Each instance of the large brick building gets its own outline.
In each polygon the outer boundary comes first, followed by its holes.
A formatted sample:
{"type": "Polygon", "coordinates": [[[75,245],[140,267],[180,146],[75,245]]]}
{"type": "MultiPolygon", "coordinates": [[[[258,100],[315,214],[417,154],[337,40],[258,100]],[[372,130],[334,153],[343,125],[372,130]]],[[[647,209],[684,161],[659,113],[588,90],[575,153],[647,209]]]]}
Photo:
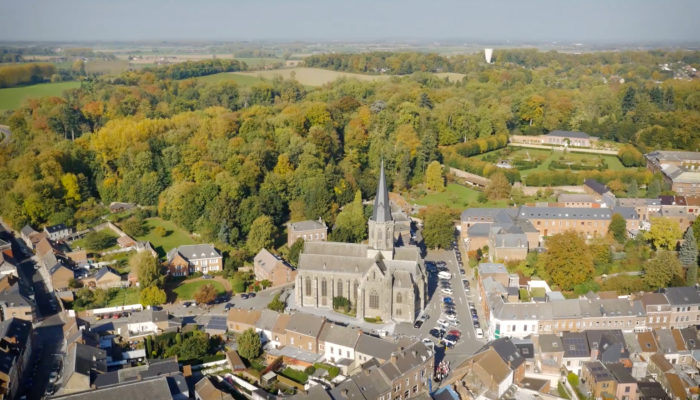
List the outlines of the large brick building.
{"type": "Polygon", "coordinates": [[[167,255],[167,267],[170,274],[174,276],[187,276],[195,272],[200,272],[206,274],[210,272],[217,272],[223,270],[223,257],[212,244],[198,244],[194,245],[185,245],[172,249],[167,255]]]}
{"type": "Polygon", "coordinates": [[[655,151],[645,155],[647,162],[647,168],[653,172],[661,172],[665,181],[671,188],[675,192],[681,195],[700,196],[700,152],[678,151],[655,151]]]}

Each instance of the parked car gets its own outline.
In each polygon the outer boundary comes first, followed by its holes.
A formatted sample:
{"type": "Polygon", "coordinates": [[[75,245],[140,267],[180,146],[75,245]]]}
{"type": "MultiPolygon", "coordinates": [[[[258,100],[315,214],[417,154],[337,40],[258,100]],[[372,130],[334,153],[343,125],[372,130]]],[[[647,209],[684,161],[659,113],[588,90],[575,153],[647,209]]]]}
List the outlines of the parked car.
{"type": "Polygon", "coordinates": [[[438,277],[442,279],[451,279],[452,276],[451,273],[450,273],[446,271],[440,271],[442,272],[438,273],[438,277]]]}
{"type": "Polygon", "coordinates": [[[434,349],[435,345],[435,344],[432,340],[428,338],[426,338],[422,339],[422,341],[425,345],[431,349],[434,349]]]}
{"type": "Polygon", "coordinates": [[[241,296],[242,299],[248,299],[249,297],[250,296],[246,293],[242,293],[241,296]]]}
{"type": "Polygon", "coordinates": [[[441,318],[437,320],[437,324],[440,326],[445,327],[449,326],[449,323],[444,319],[441,318]]]}
{"type": "Polygon", "coordinates": [[[414,324],[413,327],[417,329],[421,327],[423,323],[423,320],[419,320],[421,319],[417,320],[414,324]]]}
{"type": "Polygon", "coordinates": [[[480,328],[480,324],[478,320],[477,321],[473,321],[473,326],[476,328],[480,328]]]}
{"type": "Polygon", "coordinates": [[[482,338],[484,337],[483,330],[479,328],[475,329],[476,338],[482,338]]]}
{"type": "Polygon", "coordinates": [[[464,275],[465,274],[465,270],[461,268],[460,269],[460,274],[464,275]]]}
{"type": "Polygon", "coordinates": [[[58,373],[56,371],[52,371],[49,376],[49,382],[51,383],[55,383],[57,381],[58,377],[58,373]]]}
{"type": "Polygon", "coordinates": [[[444,297],[443,299],[443,303],[448,304],[454,304],[454,302],[452,298],[450,297],[444,297]]]}
{"type": "Polygon", "coordinates": [[[253,298],[256,297],[256,293],[252,292],[248,294],[249,298],[253,298]]]}
{"type": "Polygon", "coordinates": [[[451,288],[447,287],[441,289],[441,292],[447,294],[453,294],[453,290],[451,288]]]}
{"type": "Polygon", "coordinates": [[[451,347],[455,345],[459,339],[459,338],[456,337],[452,335],[446,335],[442,340],[442,341],[447,347],[451,347]]]}
{"type": "Polygon", "coordinates": [[[227,303],[224,307],[225,310],[227,311],[234,307],[234,304],[231,303],[227,303]]]}
{"type": "Polygon", "coordinates": [[[448,331],[448,335],[452,335],[457,337],[458,338],[462,337],[461,336],[461,331],[455,329],[448,331]]]}
{"type": "Polygon", "coordinates": [[[450,326],[451,326],[455,327],[460,325],[462,323],[458,320],[457,319],[450,321],[450,326]]]}
{"type": "MultiPolygon", "coordinates": [[[[453,321],[457,320],[456,319],[456,314],[454,313],[446,313],[445,316],[448,320],[453,321]]],[[[448,324],[449,326],[449,323],[448,324]]]]}
{"type": "Polygon", "coordinates": [[[203,276],[202,274],[202,279],[213,279],[213,276],[212,275],[204,274],[203,276]]]}

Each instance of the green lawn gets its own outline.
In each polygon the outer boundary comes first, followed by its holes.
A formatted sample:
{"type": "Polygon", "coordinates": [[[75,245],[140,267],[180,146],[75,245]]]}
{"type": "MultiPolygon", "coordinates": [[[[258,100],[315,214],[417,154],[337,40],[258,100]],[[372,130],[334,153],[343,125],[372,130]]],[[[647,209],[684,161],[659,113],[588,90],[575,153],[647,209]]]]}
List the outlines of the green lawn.
{"type": "Polygon", "coordinates": [[[413,200],[412,201],[419,205],[429,206],[432,205],[443,205],[450,208],[461,209],[469,207],[508,207],[506,200],[494,201],[488,201],[485,203],[478,203],[479,191],[459,184],[451,183],[446,186],[445,192],[434,192],[413,200]]]}
{"type": "Polygon", "coordinates": [[[149,241],[162,258],[171,249],[181,245],[194,244],[196,243],[187,232],[180,228],[172,222],[158,217],[153,217],[145,220],[145,224],[148,229],[148,234],[136,238],[141,241],[149,241]],[[164,236],[160,236],[156,234],[155,229],[157,226],[161,226],[166,229],[167,234],[164,236]]]}
{"type": "Polygon", "coordinates": [[[31,98],[35,98],[47,96],[61,96],[65,90],[79,87],[81,83],[74,81],[68,82],[47,83],[25,86],[0,89],[0,110],[5,110],[14,109],[20,106],[24,100],[31,98]]]}
{"type": "Polygon", "coordinates": [[[217,83],[225,81],[232,81],[236,82],[239,86],[244,87],[251,86],[263,80],[255,76],[244,75],[233,72],[225,72],[221,73],[198,77],[193,79],[206,83],[217,83]]]}
{"type": "Polygon", "coordinates": [[[208,284],[212,284],[216,290],[218,294],[224,294],[225,290],[222,284],[212,279],[207,280],[200,280],[193,282],[189,282],[185,281],[181,284],[172,290],[177,295],[177,300],[189,300],[194,298],[194,295],[201,286],[208,284]]]}
{"type": "MultiPolygon", "coordinates": [[[[83,249],[94,252],[99,252],[99,253],[117,249],[119,248],[119,245],[115,243],[114,245],[104,249],[93,249],[87,247],[85,237],[75,240],[69,244],[72,250],[83,249]]],[[[110,228],[105,228],[97,232],[103,232],[117,239],[118,237],[110,228]]]]}
{"type": "Polygon", "coordinates": [[[117,295],[111,299],[107,304],[106,307],[110,307],[126,305],[137,304],[140,302],[140,292],[139,288],[135,287],[129,287],[131,288],[120,289],[117,295]]]}
{"type": "Polygon", "coordinates": [[[254,57],[243,57],[234,59],[245,62],[251,69],[259,67],[266,65],[278,63],[284,63],[285,61],[284,59],[276,58],[254,57]]]}

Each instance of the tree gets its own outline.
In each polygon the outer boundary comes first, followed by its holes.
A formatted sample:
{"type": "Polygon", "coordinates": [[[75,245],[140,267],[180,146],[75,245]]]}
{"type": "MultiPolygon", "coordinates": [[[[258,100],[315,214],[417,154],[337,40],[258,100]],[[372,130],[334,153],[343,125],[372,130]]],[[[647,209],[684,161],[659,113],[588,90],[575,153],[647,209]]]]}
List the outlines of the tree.
{"type": "Polygon", "coordinates": [[[628,185],[627,188],[627,196],[632,198],[636,198],[638,196],[639,192],[639,187],[637,181],[633,179],[628,185]]]}
{"type": "Polygon", "coordinates": [[[158,305],[162,304],[166,302],[166,295],[165,291],[161,289],[156,286],[149,286],[141,290],[140,297],[140,303],[144,306],[151,306],[158,305]]]}
{"type": "Polygon", "coordinates": [[[422,233],[425,245],[430,248],[448,248],[453,239],[454,225],[450,212],[445,207],[429,207],[424,213],[424,228],[422,233]]]}
{"type": "Polygon", "coordinates": [[[647,187],[646,197],[649,198],[655,199],[656,197],[657,199],[661,192],[661,184],[659,180],[655,179],[651,181],[647,187]]]}
{"type": "Polygon", "coordinates": [[[486,187],[484,192],[488,199],[494,200],[505,199],[509,197],[511,192],[511,186],[504,173],[497,172],[490,176],[490,183],[486,187]]]}
{"type": "Polygon", "coordinates": [[[198,330],[194,330],[192,335],[186,338],[179,347],[179,358],[183,360],[195,360],[200,359],[209,353],[209,340],[204,332],[198,330]]]}
{"type": "Polygon", "coordinates": [[[614,213],[612,216],[608,231],[618,243],[624,243],[627,237],[627,226],[626,221],[622,215],[618,213],[614,213]]]}
{"type": "Polygon", "coordinates": [[[660,288],[667,287],[675,277],[681,276],[682,272],[682,267],[680,262],[674,252],[661,250],[657,252],[656,256],[645,263],[643,270],[644,270],[643,281],[652,291],[660,288]]]}
{"type": "Polygon", "coordinates": [[[651,228],[643,234],[644,239],[651,242],[656,249],[663,249],[670,250],[675,248],[677,242],[681,237],[682,233],[678,221],[661,217],[651,217],[651,228]]]}
{"type": "Polygon", "coordinates": [[[692,225],[693,233],[695,237],[696,241],[697,244],[700,245],[700,216],[697,216],[695,220],[692,225]]]}
{"type": "Polygon", "coordinates": [[[686,231],[683,237],[684,241],[679,250],[679,259],[682,265],[686,267],[686,280],[687,284],[692,285],[697,282],[698,256],[698,249],[697,242],[695,238],[692,225],[686,231]]]}
{"type": "Polygon", "coordinates": [[[210,304],[216,299],[217,295],[217,291],[212,284],[207,284],[200,287],[194,295],[194,299],[197,303],[206,304],[210,304]]]}
{"type": "Polygon", "coordinates": [[[336,218],[335,225],[333,230],[332,239],[336,241],[360,243],[366,236],[366,220],[364,214],[364,208],[362,202],[361,192],[357,190],[353,201],[345,206],[336,218]]]}
{"type": "Polygon", "coordinates": [[[281,301],[280,298],[281,292],[277,292],[279,293],[276,293],[272,300],[267,306],[268,309],[275,311],[280,313],[283,312],[286,306],[285,302],[281,301]]]}
{"type": "Polygon", "coordinates": [[[584,238],[575,231],[568,231],[549,237],[546,241],[546,245],[547,251],[538,258],[538,263],[543,270],[549,275],[554,283],[564,290],[572,290],[575,286],[583,283],[591,279],[595,273],[593,259],[584,238]]]}
{"type": "Polygon", "coordinates": [[[84,239],[85,246],[89,249],[94,250],[102,250],[110,247],[116,245],[116,237],[109,233],[102,231],[98,231],[96,232],[91,232],[86,235],[84,239]]]}
{"type": "Polygon", "coordinates": [[[304,246],[304,239],[302,238],[298,238],[293,244],[290,249],[288,256],[289,261],[292,265],[297,266],[298,264],[299,256],[304,246]]]}
{"type": "Polygon", "coordinates": [[[154,229],[154,233],[160,237],[164,237],[168,235],[168,231],[162,226],[156,226],[154,229]]]}
{"type": "Polygon", "coordinates": [[[238,351],[239,355],[249,361],[255,359],[260,354],[261,343],[259,335],[251,328],[249,328],[237,337],[238,351]]]}
{"type": "Polygon", "coordinates": [[[442,174],[442,168],[441,164],[437,161],[433,161],[429,163],[426,172],[425,176],[427,189],[440,192],[445,190],[444,181],[442,174]]]}
{"type": "Polygon", "coordinates": [[[140,286],[146,288],[155,284],[161,276],[161,268],[157,259],[152,256],[149,252],[141,252],[133,255],[129,260],[129,266],[132,272],[136,270],[140,286]]]}
{"type": "Polygon", "coordinates": [[[147,233],[147,229],[142,220],[136,217],[130,217],[121,223],[121,227],[129,236],[133,237],[142,236],[147,233]]]}
{"type": "Polygon", "coordinates": [[[263,248],[273,247],[277,230],[273,222],[272,218],[266,215],[263,215],[256,218],[253,222],[250,229],[246,243],[246,247],[251,254],[256,254],[263,248]]]}

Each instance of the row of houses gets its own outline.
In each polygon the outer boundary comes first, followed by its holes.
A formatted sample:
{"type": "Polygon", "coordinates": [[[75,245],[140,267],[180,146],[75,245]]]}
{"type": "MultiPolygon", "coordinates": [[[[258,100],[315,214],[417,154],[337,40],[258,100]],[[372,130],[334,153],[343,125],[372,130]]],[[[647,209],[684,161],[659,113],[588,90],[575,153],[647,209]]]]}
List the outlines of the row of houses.
{"type": "Polygon", "coordinates": [[[648,169],[653,172],[657,172],[661,173],[667,185],[675,192],[680,195],[700,196],[700,152],[680,151],[654,151],[645,155],[648,169]]]}
{"type": "Polygon", "coordinates": [[[606,329],[619,329],[625,331],[642,331],[654,328],[679,329],[700,324],[700,289],[696,287],[675,287],[663,289],[661,293],[642,293],[631,296],[611,296],[605,297],[592,293],[578,299],[565,299],[560,293],[552,292],[539,302],[533,301],[521,302],[519,298],[520,281],[517,276],[510,275],[503,264],[486,264],[479,264],[479,274],[478,281],[481,300],[481,308],[489,323],[486,334],[491,338],[508,337],[525,337],[532,334],[559,333],[566,331],[576,331],[606,329]]]}

